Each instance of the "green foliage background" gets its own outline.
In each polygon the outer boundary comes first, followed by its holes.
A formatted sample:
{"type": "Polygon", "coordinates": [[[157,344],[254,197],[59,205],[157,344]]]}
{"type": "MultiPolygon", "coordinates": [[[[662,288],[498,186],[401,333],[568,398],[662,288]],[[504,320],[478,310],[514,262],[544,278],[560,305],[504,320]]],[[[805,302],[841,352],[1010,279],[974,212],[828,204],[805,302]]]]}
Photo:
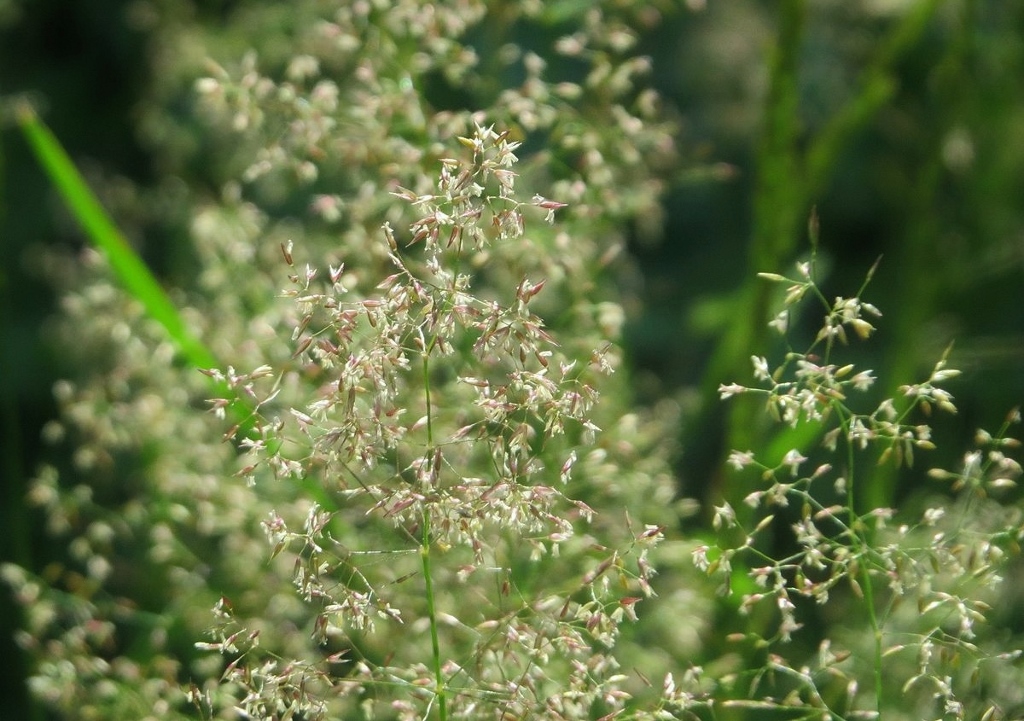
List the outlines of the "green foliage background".
{"type": "MultiPolygon", "coordinates": [[[[772,311],[770,288],[755,281],[754,272],[783,270],[807,248],[806,222],[815,206],[830,271],[825,288],[853,288],[878,256],[884,256],[867,297],[887,315],[864,363],[895,386],[920,374],[955,339],[951,364],[966,371],[955,387],[960,415],[937,431],[949,439],[966,438],[978,425],[993,426],[1024,396],[1024,6],[980,0],[732,0],[658,3],[662,20],[647,27],[641,44],[653,60],[653,81],[679,115],[684,162],[661,201],[662,213],[627,229],[639,272],[622,281],[628,303],[627,348],[642,399],[678,394],[684,407],[678,468],[680,493],[702,499],[744,497],[719,471],[729,448],[757,447],[764,431],[751,408],[725,409],[716,399],[717,384],[748,375],[749,354],[771,343],[762,330],[772,311]]],[[[201,189],[209,177],[200,152],[182,153],[189,162],[175,166],[175,143],[191,148],[181,84],[163,70],[167,26],[152,23],[147,3],[115,1],[8,0],[0,3],[0,97],[26,91],[39,101],[44,118],[90,177],[122,228],[166,285],[173,288],[195,268],[182,240],[189,222],[159,197],[180,191],[174,174],[201,189]],[[156,128],[154,107],[164,107],[173,122],[156,128]]],[[[43,571],[59,550],[49,548],[22,500],[28,479],[47,451],[39,441],[41,428],[56,412],[50,389],[55,379],[72,373],[45,331],[60,289],[48,288],[37,268],[42,247],[80,246],[83,240],[10,123],[0,133],[0,286],[3,502],[3,558],[43,571]]],[[[251,2],[160,2],[160,22],[203,25],[211,35],[245,14],[251,2]]],[[[26,669],[10,639],[17,613],[4,596],[0,612],[5,709],[24,718],[30,706],[20,683],[26,669]]],[[[439,77],[427,96],[438,107],[456,107],[495,92],[495,88],[461,88],[439,77]]],[[[914,493],[913,479],[875,474],[872,501],[884,506],[914,493]]],[[[565,33],[592,2],[549,2],[551,36],[565,33]]],[[[227,32],[224,45],[241,53],[248,39],[227,32]]],[[[479,38],[481,48],[498,39],[479,38]]]]}

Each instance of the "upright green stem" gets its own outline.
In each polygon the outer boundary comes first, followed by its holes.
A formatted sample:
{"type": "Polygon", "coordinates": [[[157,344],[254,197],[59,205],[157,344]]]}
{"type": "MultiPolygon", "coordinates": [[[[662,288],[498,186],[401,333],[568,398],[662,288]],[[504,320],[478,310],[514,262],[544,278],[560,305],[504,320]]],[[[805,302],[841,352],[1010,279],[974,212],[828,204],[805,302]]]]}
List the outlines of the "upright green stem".
{"type": "MultiPolygon", "coordinates": [[[[424,508],[421,521],[422,532],[420,553],[425,585],[426,602],[430,628],[435,679],[435,696],[438,702],[439,717],[440,721],[447,721],[447,694],[443,676],[433,582],[432,578],[430,549],[431,545],[430,515],[424,508]]],[[[423,379],[426,408],[426,422],[428,455],[433,456],[434,442],[432,428],[432,410],[429,374],[429,355],[434,343],[424,348],[422,359],[423,379]]]]}
{"type": "MultiPolygon", "coordinates": [[[[857,480],[855,476],[855,463],[853,443],[849,439],[850,420],[844,407],[837,404],[834,407],[840,420],[840,425],[846,438],[847,464],[847,510],[851,535],[851,543],[856,546],[855,552],[867,561],[867,553],[860,552],[869,550],[870,543],[862,530],[862,523],[856,507],[857,480]]],[[[881,717],[883,694],[882,654],[882,633],[876,612],[870,568],[866,561],[859,564],[860,585],[874,639],[873,660],[876,709],[881,717]]]]}
{"type": "Polygon", "coordinates": [[[883,654],[882,643],[882,632],[875,611],[872,582],[867,565],[862,564],[860,572],[861,573],[865,604],[867,606],[869,621],[872,628],[874,639],[874,677],[876,708],[880,719],[882,710],[883,688],[882,659],[883,654]]]}

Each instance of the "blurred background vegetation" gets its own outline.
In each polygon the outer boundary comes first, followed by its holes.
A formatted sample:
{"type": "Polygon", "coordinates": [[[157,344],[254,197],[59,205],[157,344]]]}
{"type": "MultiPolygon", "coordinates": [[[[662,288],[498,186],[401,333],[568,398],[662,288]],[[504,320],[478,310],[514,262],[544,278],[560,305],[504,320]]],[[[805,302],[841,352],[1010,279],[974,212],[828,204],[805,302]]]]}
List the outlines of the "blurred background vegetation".
{"type": "MultiPolygon", "coordinates": [[[[681,122],[679,144],[689,156],[662,200],[663,214],[628,229],[637,271],[623,281],[628,313],[627,346],[641,401],[678,395],[684,409],[678,465],[680,494],[704,500],[743,497],[718,472],[729,448],[756,447],[760,426],[742,404],[728,411],[715,399],[718,383],[749,378],[749,356],[772,348],[764,328],[778,301],[753,276],[758,271],[786,272],[808,250],[807,221],[814,207],[820,220],[824,285],[832,295],[854,292],[878,256],[883,258],[866,297],[886,314],[863,362],[893,387],[921,376],[954,340],[951,365],[966,371],[953,387],[961,414],[936,430],[944,438],[967,439],[976,426],[993,428],[1024,395],[1024,4],[976,0],[693,0],[657,3],[659,19],[644,28],[641,45],[653,60],[653,80],[681,122]]],[[[181,191],[179,184],[204,185],[201,152],[175,166],[175,133],[187,130],[189,86],[168,75],[168,24],[228,27],[254,3],[228,0],[125,1],[0,0],[0,97],[27,92],[151,266],[171,288],[192,268],[181,205],[160,200],[181,191]],[[158,128],[157,108],[180,123],[158,128]]],[[[56,312],[60,289],[49,286],[40,267],[44,248],[81,247],[83,241],[7,115],[0,131],[0,402],[2,406],[2,558],[42,571],[54,555],[22,498],[40,459],[62,464],[40,441],[41,429],[56,414],[53,381],[73,373],[47,334],[47,319],[56,312]]],[[[27,666],[11,640],[19,611],[0,593],[0,685],[6,715],[26,719],[30,708],[22,685],[27,666]]],[[[884,505],[914,494],[915,478],[876,475],[871,501],[884,505]]],[[[594,0],[550,2],[551,34],[562,34],[594,0]]],[[[463,102],[459,88],[439,82],[433,103],[463,102]]],[[[242,52],[245,37],[225,35],[242,52]]]]}

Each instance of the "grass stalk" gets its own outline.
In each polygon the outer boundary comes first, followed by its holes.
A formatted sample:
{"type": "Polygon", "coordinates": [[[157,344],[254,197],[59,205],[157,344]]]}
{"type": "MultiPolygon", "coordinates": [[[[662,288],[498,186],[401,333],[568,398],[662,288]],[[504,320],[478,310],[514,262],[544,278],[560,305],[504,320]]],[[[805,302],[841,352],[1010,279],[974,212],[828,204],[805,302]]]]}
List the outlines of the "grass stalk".
{"type": "MultiPolygon", "coordinates": [[[[431,556],[431,528],[429,512],[424,508],[421,525],[422,529],[420,553],[431,638],[433,669],[435,677],[435,697],[438,702],[438,714],[440,721],[447,721],[447,695],[443,673],[432,571],[431,556]]],[[[433,457],[434,443],[432,425],[432,413],[431,390],[429,372],[429,354],[433,346],[432,343],[424,349],[422,360],[424,391],[426,410],[426,424],[428,455],[433,457]]]]}
{"type": "MultiPolygon", "coordinates": [[[[857,482],[853,443],[849,440],[851,427],[849,411],[842,403],[836,402],[832,404],[839,418],[843,437],[846,438],[847,488],[846,499],[852,543],[856,545],[855,552],[862,553],[866,558],[873,550],[862,521],[857,510],[857,482]]],[[[863,601],[873,636],[873,649],[872,654],[874,691],[876,710],[881,715],[884,695],[882,661],[882,631],[876,611],[869,563],[859,563],[859,587],[863,594],[863,601]]]]}

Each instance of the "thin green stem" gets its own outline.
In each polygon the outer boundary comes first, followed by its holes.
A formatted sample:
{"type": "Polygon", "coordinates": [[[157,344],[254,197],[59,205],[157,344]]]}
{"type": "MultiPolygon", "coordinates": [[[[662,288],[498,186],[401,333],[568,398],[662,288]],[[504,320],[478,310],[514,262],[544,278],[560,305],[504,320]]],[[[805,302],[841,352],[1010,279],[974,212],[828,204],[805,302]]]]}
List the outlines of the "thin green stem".
{"type": "MultiPolygon", "coordinates": [[[[432,576],[430,551],[431,545],[431,531],[429,514],[425,508],[422,514],[421,561],[425,584],[425,591],[431,638],[435,680],[435,696],[438,702],[438,712],[440,721],[447,721],[447,695],[445,682],[443,676],[434,589],[432,576]]],[[[432,408],[429,372],[429,355],[434,343],[424,348],[422,359],[423,379],[427,421],[426,422],[428,455],[433,456],[434,442],[432,428],[432,408]]]]}
{"type": "Polygon", "coordinates": [[[423,352],[422,361],[424,391],[426,410],[426,427],[428,452],[433,452],[434,443],[432,425],[432,406],[431,391],[429,373],[429,355],[434,346],[433,340],[430,345],[425,347],[423,352]]]}
{"type": "Polygon", "coordinates": [[[869,621],[872,628],[874,639],[874,677],[876,708],[880,718],[883,698],[882,649],[882,634],[875,611],[872,582],[867,564],[861,564],[861,573],[864,598],[868,613],[869,621]]]}
{"type": "Polygon", "coordinates": [[[873,658],[876,709],[881,716],[883,696],[882,653],[882,633],[875,607],[872,581],[868,556],[871,549],[869,540],[865,536],[864,527],[856,508],[856,486],[854,448],[849,434],[852,415],[847,408],[840,403],[834,403],[834,407],[846,441],[847,463],[847,507],[852,543],[856,545],[856,555],[861,556],[865,562],[859,563],[860,587],[862,591],[868,618],[874,638],[874,647],[873,658]]]}

